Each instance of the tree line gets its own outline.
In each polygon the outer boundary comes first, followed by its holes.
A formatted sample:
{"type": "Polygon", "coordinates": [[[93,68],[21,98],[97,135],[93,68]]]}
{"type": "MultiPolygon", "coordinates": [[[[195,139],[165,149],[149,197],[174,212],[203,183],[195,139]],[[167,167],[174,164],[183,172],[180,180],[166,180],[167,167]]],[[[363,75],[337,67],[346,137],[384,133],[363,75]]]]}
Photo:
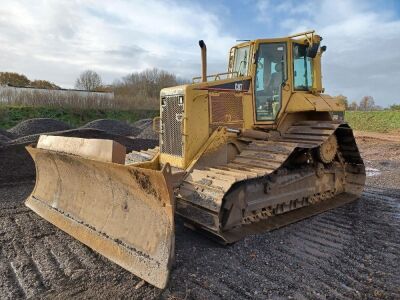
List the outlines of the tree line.
{"type": "MultiPolygon", "coordinates": [[[[114,92],[114,95],[117,107],[126,108],[159,109],[159,93],[162,88],[188,83],[188,81],[179,78],[175,75],[166,71],[154,68],[138,72],[134,72],[117,80],[111,85],[105,85],[100,75],[96,72],[92,70],[87,70],[81,73],[77,78],[75,82],[75,88],[81,90],[100,92],[114,92]]],[[[11,72],[0,72],[0,84],[6,84],[19,87],[31,87],[45,89],[60,89],[60,87],[53,83],[45,80],[29,80],[25,75],[11,72]]],[[[358,101],[349,101],[347,97],[343,95],[338,95],[340,100],[346,108],[346,110],[361,111],[382,110],[383,108],[375,104],[373,96],[364,96],[358,101]]],[[[394,110],[400,110],[400,105],[393,105],[388,108],[394,110]]]]}
{"type": "MultiPolygon", "coordinates": [[[[355,111],[367,111],[382,110],[384,109],[380,106],[375,104],[374,98],[371,96],[365,96],[361,98],[359,102],[355,101],[354,100],[350,102],[347,97],[343,95],[339,95],[338,97],[340,102],[345,106],[346,110],[355,111]]],[[[400,105],[395,104],[390,106],[388,109],[391,110],[400,110],[400,105]]]]}
{"type": "Polygon", "coordinates": [[[120,107],[134,107],[144,109],[159,109],[159,98],[160,90],[167,87],[183,84],[189,81],[181,79],[175,75],[166,71],[155,68],[138,72],[134,72],[117,80],[111,86],[104,86],[100,75],[93,71],[88,70],[80,74],[76,81],[75,86],[76,88],[81,89],[99,91],[113,91],[115,96],[115,100],[120,107]]]}
{"type": "MultiPolygon", "coordinates": [[[[154,68],[138,72],[134,72],[117,80],[111,85],[105,85],[100,75],[96,72],[92,70],[86,70],[79,75],[75,82],[75,88],[79,90],[98,92],[114,92],[114,101],[113,106],[123,109],[128,109],[132,108],[141,109],[159,109],[159,93],[162,88],[183,84],[189,82],[179,78],[175,75],[166,71],[154,68]]],[[[0,72],[0,85],[9,85],[17,87],[28,87],[50,89],[61,89],[56,85],[46,80],[37,80],[31,81],[24,75],[16,73],[6,72],[0,72]]]]}
{"type": "Polygon", "coordinates": [[[28,79],[25,75],[16,73],[14,72],[0,72],[0,85],[9,85],[17,87],[30,87],[42,89],[61,89],[60,87],[53,83],[45,80],[34,80],[32,81],[28,79]]]}

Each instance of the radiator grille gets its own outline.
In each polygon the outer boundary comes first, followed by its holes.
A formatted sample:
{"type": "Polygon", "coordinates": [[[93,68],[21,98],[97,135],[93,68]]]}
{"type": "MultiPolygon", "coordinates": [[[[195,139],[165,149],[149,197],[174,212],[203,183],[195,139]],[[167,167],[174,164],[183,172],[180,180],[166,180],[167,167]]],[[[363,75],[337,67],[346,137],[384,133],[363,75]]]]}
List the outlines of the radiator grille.
{"type": "Polygon", "coordinates": [[[243,111],[242,96],[234,93],[220,93],[219,95],[210,95],[210,111],[211,127],[215,127],[225,125],[232,127],[242,127],[243,123],[243,111]]]}
{"type": "Polygon", "coordinates": [[[164,153],[176,156],[182,156],[183,152],[182,131],[183,114],[184,110],[183,96],[167,96],[162,98],[161,113],[161,152],[164,153]]]}

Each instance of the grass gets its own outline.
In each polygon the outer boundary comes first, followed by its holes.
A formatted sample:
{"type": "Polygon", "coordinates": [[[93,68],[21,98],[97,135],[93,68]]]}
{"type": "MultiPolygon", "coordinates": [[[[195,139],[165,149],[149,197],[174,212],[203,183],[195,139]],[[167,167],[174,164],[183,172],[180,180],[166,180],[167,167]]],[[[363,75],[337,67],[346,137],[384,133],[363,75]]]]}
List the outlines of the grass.
{"type": "Polygon", "coordinates": [[[400,130],[400,111],[394,111],[368,111],[367,112],[361,111],[347,111],[345,114],[345,119],[354,130],[366,131],[377,132],[388,132],[396,130],[400,130]]]}
{"type": "Polygon", "coordinates": [[[38,107],[20,106],[0,105],[0,128],[8,129],[14,126],[24,120],[34,118],[51,118],[63,121],[69,124],[73,127],[77,127],[96,119],[114,119],[124,121],[131,123],[144,118],[151,118],[158,116],[159,112],[155,110],[112,110],[90,109],[63,108],[53,107],[38,107]]]}

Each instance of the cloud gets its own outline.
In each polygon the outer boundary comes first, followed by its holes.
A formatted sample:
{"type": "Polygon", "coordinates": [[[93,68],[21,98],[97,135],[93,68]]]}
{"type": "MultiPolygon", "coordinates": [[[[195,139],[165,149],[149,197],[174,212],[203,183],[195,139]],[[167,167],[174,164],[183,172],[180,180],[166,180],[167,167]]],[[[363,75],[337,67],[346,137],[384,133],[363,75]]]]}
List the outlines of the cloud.
{"type": "Polygon", "coordinates": [[[380,3],[368,1],[331,1],[327,0],[319,1],[314,0],[302,1],[287,0],[276,6],[273,1],[258,1],[258,7],[260,11],[258,15],[258,22],[263,23],[268,16],[274,16],[271,21],[278,26],[279,32],[293,33],[315,28],[324,38],[323,43],[328,46],[328,50],[323,57],[323,65],[324,83],[327,93],[336,94],[344,94],[351,100],[360,100],[362,96],[369,95],[373,96],[378,104],[385,106],[400,101],[400,99],[394,89],[398,84],[400,76],[400,20],[384,4],[380,7],[373,6],[380,3]]]}
{"type": "Polygon", "coordinates": [[[323,0],[281,0],[259,0],[255,3],[249,0],[241,0],[233,6],[231,1],[219,2],[212,6],[206,2],[168,0],[164,1],[148,0],[113,0],[38,0],[34,2],[26,0],[4,1],[0,7],[0,42],[1,46],[0,65],[3,70],[14,71],[26,74],[30,79],[45,79],[70,88],[81,71],[88,69],[98,71],[107,83],[133,72],[155,67],[164,69],[189,79],[200,74],[200,54],[197,42],[200,38],[207,42],[209,69],[210,73],[226,71],[228,50],[235,42],[238,35],[265,37],[266,33],[272,36],[281,36],[314,28],[321,34],[328,49],[323,58],[323,72],[326,91],[331,94],[343,94],[355,101],[366,95],[372,95],[378,104],[387,105],[400,100],[394,90],[400,77],[400,19],[394,13],[389,1],[323,0]]]}
{"type": "Polygon", "coordinates": [[[120,0],[112,1],[50,1],[38,0],[34,6],[30,0],[9,1],[0,7],[0,42],[2,46],[2,54],[0,58],[0,65],[9,70],[23,73],[32,78],[46,79],[67,87],[72,86],[76,77],[85,69],[93,69],[101,74],[106,81],[110,82],[131,72],[153,67],[165,69],[180,76],[189,78],[200,73],[200,57],[197,41],[202,38],[208,43],[210,72],[225,70],[228,49],[236,39],[222,30],[223,26],[217,15],[206,11],[203,7],[194,3],[176,3],[172,1],[124,1],[120,0]]]}

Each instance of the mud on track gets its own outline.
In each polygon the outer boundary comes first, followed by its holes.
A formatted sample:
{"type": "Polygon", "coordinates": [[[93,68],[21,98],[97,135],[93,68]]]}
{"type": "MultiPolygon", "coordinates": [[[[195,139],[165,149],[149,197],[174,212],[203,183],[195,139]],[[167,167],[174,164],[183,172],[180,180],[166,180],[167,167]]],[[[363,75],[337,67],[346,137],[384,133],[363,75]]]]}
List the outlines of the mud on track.
{"type": "MultiPolygon", "coordinates": [[[[0,298],[84,298],[185,299],[241,299],[290,298],[301,299],[398,298],[400,294],[399,258],[400,254],[400,202],[399,177],[393,177],[398,171],[389,167],[396,164],[396,158],[392,158],[389,163],[380,163],[387,158],[383,153],[381,157],[367,157],[375,168],[386,167],[375,179],[369,181],[361,200],[272,232],[249,237],[229,247],[223,247],[183,227],[181,219],[177,219],[176,262],[168,288],[162,291],[146,284],[135,290],[140,279],[104,258],[62,232],[26,208],[22,203],[33,187],[33,183],[23,183],[0,187],[0,298]],[[386,181],[391,185],[384,188],[386,181]]],[[[375,149],[367,141],[361,145],[362,152],[365,145],[366,157],[375,149]]]]}

